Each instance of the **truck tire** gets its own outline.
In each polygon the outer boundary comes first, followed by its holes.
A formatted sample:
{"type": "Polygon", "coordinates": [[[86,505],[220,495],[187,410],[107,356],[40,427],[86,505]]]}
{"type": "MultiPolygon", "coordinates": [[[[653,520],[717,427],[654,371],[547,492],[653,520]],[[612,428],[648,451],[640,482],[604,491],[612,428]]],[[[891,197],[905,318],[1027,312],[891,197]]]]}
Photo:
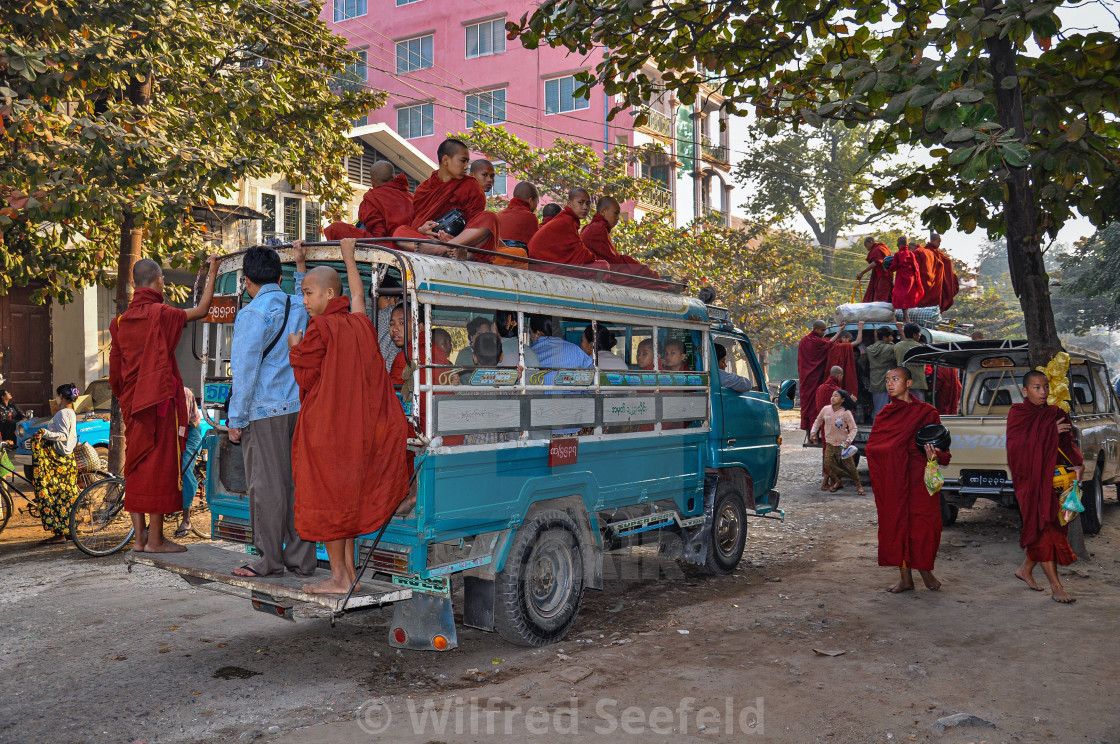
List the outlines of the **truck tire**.
{"type": "Polygon", "coordinates": [[[959,513],[959,506],[951,504],[946,501],[943,495],[940,495],[941,515],[943,526],[947,527],[954,525],[957,520],[959,513]]]}
{"type": "Polygon", "coordinates": [[[1093,478],[1089,481],[1082,483],[1082,503],[1085,509],[1080,516],[1083,531],[1085,535],[1095,535],[1100,532],[1103,507],[1103,484],[1102,479],[1103,457],[1097,463],[1093,478]]]}
{"type": "Polygon", "coordinates": [[[747,521],[743,497],[731,482],[721,482],[718,487],[715,499],[706,568],[710,573],[718,575],[727,575],[733,572],[738,565],[744,552],[747,529],[747,521]]]}
{"type": "Polygon", "coordinates": [[[573,624],[582,602],[584,575],[581,533],[569,513],[559,510],[545,510],[537,513],[518,528],[505,567],[496,575],[494,629],[507,642],[525,646],[542,646],[557,642],[565,636],[573,624]]]}

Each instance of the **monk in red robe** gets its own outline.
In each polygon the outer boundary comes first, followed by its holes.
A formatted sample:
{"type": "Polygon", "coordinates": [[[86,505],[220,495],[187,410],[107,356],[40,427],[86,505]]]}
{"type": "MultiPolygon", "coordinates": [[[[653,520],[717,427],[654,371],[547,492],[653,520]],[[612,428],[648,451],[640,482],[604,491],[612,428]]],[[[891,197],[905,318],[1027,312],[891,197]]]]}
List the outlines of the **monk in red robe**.
{"type": "Polygon", "coordinates": [[[910,248],[918,262],[919,276],[923,290],[923,295],[918,301],[918,307],[936,307],[940,305],[943,281],[943,266],[935,250],[931,247],[914,244],[910,248]]]}
{"type": "Polygon", "coordinates": [[[1015,575],[1033,590],[1042,591],[1032,577],[1036,564],[1041,564],[1050,585],[1053,600],[1062,604],[1075,601],[1065,590],[1058,578],[1056,564],[1069,565],[1077,559],[1068,541],[1067,527],[1059,524],[1059,493],[1053,486],[1054,469],[1058,464],[1069,465],[1080,482],[1083,475],[1083,456],[1074,438],[1073,427],[1069,415],[1058,406],[1046,405],[1049,388],[1047,377],[1039,371],[1029,371],[1023,377],[1023,394],[1025,402],[1012,405],[1008,413],[1006,442],[1009,466],[1022,519],[1020,545],[1027,550],[1024,562],[1015,575]]]}
{"type": "Polygon", "coordinates": [[[394,167],[387,161],[376,161],[371,168],[371,187],[364,195],[358,211],[359,222],[357,226],[344,222],[336,222],[324,229],[324,238],[333,241],[348,237],[360,238],[390,237],[397,228],[411,223],[414,217],[413,199],[408,186],[407,177],[402,174],[394,176],[394,167]]]}
{"type": "Polygon", "coordinates": [[[295,528],[303,540],[324,542],[331,570],[330,579],[304,585],[303,591],[314,594],[345,594],[356,583],[354,537],[376,531],[387,522],[407,490],[409,477],[406,464],[407,423],[386,372],[375,329],[365,313],[363,284],[354,257],[355,239],[345,239],[341,245],[351,297],[343,295],[339,273],[328,267],[318,267],[307,273],[302,284],[303,301],[310,317],[306,333],[289,335],[289,357],[300,392],[301,406],[292,444],[295,528]]]}
{"type": "Polygon", "coordinates": [[[562,207],[559,204],[551,203],[545,205],[542,209],[542,214],[541,227],[548,223],[553,219],[562,211],[562,207]]]}
{"type": "MultiPolygon", "coordinates": [[[[828,349],[826,366],[830,368],[835,367],[841,368],[843,372],[843,387],[853,399],[858,399],[859,382],[855,362],[855,351],[852,334],[847,331],[841,331],[828,349]]],[[[861,336],[864,323],[860,321],[856,334],[861,336]]],[[[824,406],[820,406],[817,410],[819,411],[824,406]]]]}
{"type": "MultiPolygon", "coordinates": [[[[588,190],[574,187],[569,193],[568,201],[563,210],[551,221],[541,227],[529,243],[528,254],[530,258],[555,263],[599,269],[609,269],[607,262],[597,259],[584,245],[579,233],[580,224],[590,211],[591,199],[588,190]]],[[[592,279],[594,274],[532,263],[530,267],[538,271],[592,279]]]]}
{"type": "Polygon", "coordinates": [[[469,171],[469,175],[477,181],[481,189],[485,195],[489,196],[495,184],[496,178],[496,170],[494,164],[490,161],[486,159],[479,159],[472,162],[469,171]]]}
{"type": "MultiPolygon", "coordinates": [[[[402,249],[456,258],[466,258],[468,246],[501,253],[500,230],[496,214],[486,211],[486,197],[477,180],[467,175],[470,159],[468,147],[458,139],[447,139],[436,150],[440,168],[418,186],[414,194],[414,216],[411,224],[398,227],[393,233],[394,237],[421,239],[436,239],[462,247],[457,248],[420,243],[397,243],[402,249]],[[456,237],[445,232],[435,233],[438,226],[436,221],[452,209],[460,210],[466,222],[466,227],[456,237]]],[[[476,254],[474,260],[490,263],[490,255],[476,254]]]]}
{"type": "Polygon", "coordinates": [[[864,302],[890,302],[892,298],[893,281],[891,276],[883,266],[883,260],[892,254],[889,248],[885,243],[877,241],[872,237],[866,237],[864,243],[868,252],[865,260],[870,265],[858,274],[856,279],[861,279],[866,273],[871,272],[871,277],[865,290],[862,300],[864,302]]]}
{"type": "Polygon", "coordinates": [[[936,372],[936,396],[935,405],[940,415],[958,415],[959,411],[962,388],[957,369],[950,367],[938,366],[936,372]]]}
{"type": "Polygon", "coordinates": [[[827,362],[829,349],[832,341],[823,337],[827,326],[824,320],[815,320],[810,331],[799,343],[797,356],[798,372],[798,384],[801,400],[801,429],[807,432],[811,430],[817,411],[813,411],[816,390],[824,382],[828,368],[827,362]]]}
{"type": "Polygon", "coordinates": [[[943,312],[951,308],[960,289],[959,279],[956,273],[950,256],[941,249],[942,237],[935,233],[926,247],[927,250],[932,250],[942,266],[942,278],[941,291],[938,305],[943,312]]]}
{"type": "Polygon", "coordinates": [[[647,288],[661,288],[661,284],[642,281],[642,278],[660,280],[660,275],[633,258],[619,253],[610,238],[610,233],[620,220],[621,210],[618,201],[611,196],[603,196],[596,202],[596,213],[590,222],[581,230],[581,238],[585,246],[596,258],[608,262],[611,271],[629,275],[635,278],[623,277],[610,277],[609,281],[626,285],[647,288]]]}
{"type": "Polygon", "coordinates": [[[213,255],[209,260],[209,274],[198,305],[186,311],[164,304],[164,278],[159,264],[147,258],[134,263],[132,274],[135,292],[127,310],[111,322],[110,385],[120,404],[125,430],[125,509],[130,512],[135,534],[133,551],[138,552],[184,552],[186,548],[163,537],[164,515],[183,511],[181,460],[189,423],[182,379],[176,360],[175,351],[186,322],[202,319],[209,313],[219,260],[213,255]]]}
{"type": "Polygon", "coordinates": [[[911,569],[918,569],[927,588],[936,592],[942,586],[933,573],[942,530],[940,499],[937,494],[930,495],[924,481],[924,469],[928,460],[936,459],[943,467],[950,462],[950,454],[928,445],[922,450],[915,444],[915,435],[922,426],[941,422],[936,408],[909,395],[912,379],[906,367],[897,367],[888,371],[885,384],[891,400],[876,416],[866,447],[866,455],[878,516],[878,565],[900,567],[900,581],[888,590],[893,594],[915,589],[911,569]]]}
{"type": "Polygon", "coordinates": [[[918,301],[923,297],[925,292],[919,277],[919,269],[916,258],[909,248],[905,237],[900,237],[898,243],[898,251],[894,254],[888,272],[895,275],[891,301],[895,308],[903,310],[904,321],[909,322],[908,310],[919,306],[918,301]]]}
{"type": "MultiPolygon", "coordinates": [[[[508,247],[518,249],[523,256],[527,256],[529,243],[540,227],[535,211],[539,202],[539,195],[534,183],[522,182],[515,187],[512,198],[508,206],[497,214],[503,243],[508,247]]],[[[495,265],[511,265],[523,268],[527,266],[526,262],[504,257],[494,259],[495,265]]]]}

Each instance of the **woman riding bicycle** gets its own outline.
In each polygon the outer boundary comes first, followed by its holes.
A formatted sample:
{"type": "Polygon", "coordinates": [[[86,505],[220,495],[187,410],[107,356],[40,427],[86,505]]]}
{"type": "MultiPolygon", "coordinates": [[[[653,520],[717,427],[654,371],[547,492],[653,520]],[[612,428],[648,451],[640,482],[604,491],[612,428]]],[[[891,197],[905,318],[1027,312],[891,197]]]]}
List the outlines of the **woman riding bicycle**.
{"type": "Polygon", "coordinates": [[[73,384],[67,383],[56,388],[59,410],[45,428],[36,433],[30,443],[32,453],[33,481],[43,528],[53,534],[39,544],[55,544],[65,542],[69,528],[69,517],[71,508],[79,493],[76,461],[73,453],[77,443],[76,418],[73,406],[80,393],[73,384]]]}

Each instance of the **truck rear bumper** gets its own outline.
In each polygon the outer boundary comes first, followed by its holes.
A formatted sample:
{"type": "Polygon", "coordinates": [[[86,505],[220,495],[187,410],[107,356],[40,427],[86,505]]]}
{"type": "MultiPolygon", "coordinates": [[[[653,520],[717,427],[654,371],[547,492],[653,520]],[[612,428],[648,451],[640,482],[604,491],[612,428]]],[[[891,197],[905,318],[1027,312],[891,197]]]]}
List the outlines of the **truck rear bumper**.
{"type": "Polygon", "coordinates": [[[947,503],[961,507],[970,507],[980,498],[990,499],[1004,506],[1009,506],[1015,503],[1014,486],[1008,481],[1000,486],[961,486],[959,479],[946,479],[941,489],[941,493],[947,503]]]}

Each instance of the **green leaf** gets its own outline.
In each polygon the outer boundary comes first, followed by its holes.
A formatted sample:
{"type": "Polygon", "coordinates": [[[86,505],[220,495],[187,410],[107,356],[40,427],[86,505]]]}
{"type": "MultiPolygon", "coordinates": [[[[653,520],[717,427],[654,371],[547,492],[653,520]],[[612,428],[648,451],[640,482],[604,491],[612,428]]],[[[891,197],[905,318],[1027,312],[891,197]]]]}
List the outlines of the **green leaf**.
{"type": "Polygon", "coordinates": [[[952,152],[947,161],[950,165],[959,165],[969,159],[975,150],[975,146],[967,146],[956,149],[952,152]]]}
{"type": "Polygon", "coordinates": [[[938,96],[931,106],[931,110],[935,111],[941,109],[950,104],[955,100],[954,92],[950,92],[944,93],[938,96]]]}
{"type": "Polygon", "coordinates": [[[1010,90],[1013,89],[1019,85],[1018,77],[1012,75],[1003,77],[1000,81],[1000,87],[1006,90],[1010,90]]]}
{"type": "Polygon", "coordinates": [[[961,127],[950,131],[944,136],[944,141],[948,144],[968,141],[974,139],[976,131],[968,127],[961,127]]]}
{"type": "Polygon", "coordinates": [[[1000,148],[1004,162],[1013,167],[1022,167],[1027,165],[1030,161],[1030,155],[1029,151],[1025,146],[1018,142],[1012,142],[1000,148]]]}
{"type": "Polygon", "coordinates": [[[980,91],[974,88],[962,88],[955,89],[952,93],[953,99],[959,102],[966,103],[973,103],[984,99],[984,94],[980,91]]]}

